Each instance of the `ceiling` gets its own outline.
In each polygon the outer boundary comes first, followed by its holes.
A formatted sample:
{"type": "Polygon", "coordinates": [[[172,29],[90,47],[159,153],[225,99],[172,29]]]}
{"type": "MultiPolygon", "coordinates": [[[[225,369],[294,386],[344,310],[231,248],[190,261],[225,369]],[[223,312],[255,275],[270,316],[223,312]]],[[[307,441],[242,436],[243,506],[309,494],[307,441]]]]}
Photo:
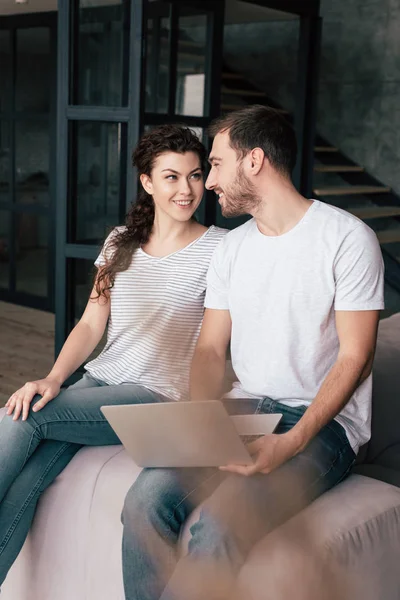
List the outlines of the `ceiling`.
{"type": "MultiPolygon", "coordinates": [[[[226,14],[225,20],[226,24],[237,24],[289,19],[296,18],[296,15],[292,15],[279,11],[262,7],[255,4],[251,4],[240,0],[226,0],[226,6],[225,10],[226,14]]],[[[18,4],[13,0],[0,0],[0,15],[20,14],[51,11],[57,11],[57,0],[29,0],[24,4],[18,4]]],[[[94,6],[116,4],[122,0],[81,0],[81,6],[94,6]]]]}

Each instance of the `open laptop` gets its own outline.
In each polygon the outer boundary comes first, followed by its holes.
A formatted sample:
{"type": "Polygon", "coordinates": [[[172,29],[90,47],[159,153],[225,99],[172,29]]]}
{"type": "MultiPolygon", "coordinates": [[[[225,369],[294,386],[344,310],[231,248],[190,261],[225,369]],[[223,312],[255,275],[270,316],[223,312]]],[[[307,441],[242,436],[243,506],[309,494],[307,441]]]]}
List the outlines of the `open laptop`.
{"type": "Polygon", "coordinates": [[[246,443],[256,438],[273,432],[281,419],[282,414],[264,414],[229,416],[222,402],[218,401],[165,402],[136,405],[102,406],[102,411],[129,454],[139,467],[200,467],[223,466],[229,464],[251,465],[253,461],[246,447],[246,443]]]}

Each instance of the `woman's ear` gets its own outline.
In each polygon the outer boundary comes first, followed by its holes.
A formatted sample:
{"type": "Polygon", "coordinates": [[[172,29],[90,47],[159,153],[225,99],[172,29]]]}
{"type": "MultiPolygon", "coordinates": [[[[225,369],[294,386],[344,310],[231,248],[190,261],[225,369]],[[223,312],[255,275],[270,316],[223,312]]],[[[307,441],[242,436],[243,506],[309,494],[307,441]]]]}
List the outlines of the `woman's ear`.
{"type": "Polygon", "coordinates": [[[149,195],[153,195],[153,188],[152,184],[151,179],[147,174],[141,174],[140,177],[140,181],[144,189],[149,195]]]}

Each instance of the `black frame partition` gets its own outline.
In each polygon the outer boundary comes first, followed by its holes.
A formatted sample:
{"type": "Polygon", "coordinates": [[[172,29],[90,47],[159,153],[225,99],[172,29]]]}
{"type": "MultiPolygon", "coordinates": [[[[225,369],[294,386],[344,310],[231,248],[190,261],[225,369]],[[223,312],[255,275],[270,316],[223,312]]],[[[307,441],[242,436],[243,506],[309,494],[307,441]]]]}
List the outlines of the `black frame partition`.
{"type": "MultiPolygon", "coordinates": [[[[142,118],[142,63],[143,41],[143,11],[142,0],[123,0],[119,7],[124,11],[123,24],[124,39],[122,45],[123,73],[123,101],[118,105],[72,104],[76,99],[76,56],[72,51],[78,46],[79,40],[78,18],[80,9],[79,0],[59,0],[58,21],[59,25],[58,46],[58,54],[57,171],[56,252],[56,293],[55,297],[56,317],[56,355],[59,352],[67,336],[75,324],[76,316],[74,308],[76,291],[76,274],[72,265],[78,261],[94,261],[100,249],[100,240],[86,241],[84,244],[70,238],[74,225],[74,218],[70,216],[71,192],[76,191],[76,169],[79,165],[73,144],[76,137],[76,130],[88,123],[101,130],[115,126],[118,131],[118,151],[120,159],[119,196],[116,201],[118,216],[116,224],[121,223],[127,208],[135,194],[135,187],[130,158],[130,149],[134,147],[140,134],[142,118]]],[[[96,43],[96,34],[93,34],[93,43],[96,43]]]]}
{"type": "MultiPolygon", "coordinates": [[[[0,111],[0,127],[6,126],[9,131],[9,179],[7,183],[9,191],[9,200],[0,200],[0,210],[10,215],[10,224],[7,241],[9,264],[9,275],[8,288],[0,288],[0,300],[50,311],[54,311],[54,275],[55,271],[54,250],[55,239],[54,228],[55,204],[55,162],[56,78],[57,18],[55,12],[5,16],[0,17],[0,31],[10,32],[10,57],[9,68],[11,75],[9,86],[11,96],[9,106],[0,111]],[[22,31],[37,28],[49,30],[49,74],[50,83],[48,111],[27,110],[17,106],[16,98],[17,74],[17,34],[22,31]],[[16,201],[18,190],[16,175],[17,161],[17,125],[25,121],[48,124],[48,143],[49,157],[47,190],[49,201],[47,206],[43,206],[38,203],[22,204],[16,201]],[[17,255],[16,251],[18,219],[26,215],[31,219],[47,219],[47,260],[46,271],[47,293],[43,295],[18,290],[17,277],[17,255]]],[[[7,88],[7,83],[2,83],[7,88]]]]}

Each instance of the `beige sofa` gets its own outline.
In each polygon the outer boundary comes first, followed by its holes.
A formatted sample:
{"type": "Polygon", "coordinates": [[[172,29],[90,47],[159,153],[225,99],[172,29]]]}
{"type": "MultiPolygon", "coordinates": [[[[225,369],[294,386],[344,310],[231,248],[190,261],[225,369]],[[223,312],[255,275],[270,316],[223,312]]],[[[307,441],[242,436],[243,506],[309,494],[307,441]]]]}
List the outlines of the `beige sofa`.
{"type": "MultiPolygon", "coordinates": [[[[400,313],[381,322],[374,371],[373,439],[361,455],[362,461],[348,479],[316,501],[304,511],[270,534],[253,550],[238,579],[245,600],[400,600],[400,313]]],[[[18,560],[12,569],[2,589],[1,600],[123,600],[121,561],[121,530],[120,515],[125,495],[139,471],[121,447],[83,448],[41,499],[30,535],[18,560]]],[[[186,546],[188,532],[187,526],[182,541],[182,552],[186,546]]]]}

